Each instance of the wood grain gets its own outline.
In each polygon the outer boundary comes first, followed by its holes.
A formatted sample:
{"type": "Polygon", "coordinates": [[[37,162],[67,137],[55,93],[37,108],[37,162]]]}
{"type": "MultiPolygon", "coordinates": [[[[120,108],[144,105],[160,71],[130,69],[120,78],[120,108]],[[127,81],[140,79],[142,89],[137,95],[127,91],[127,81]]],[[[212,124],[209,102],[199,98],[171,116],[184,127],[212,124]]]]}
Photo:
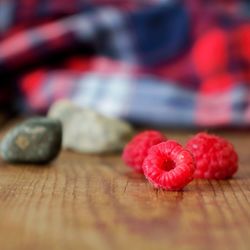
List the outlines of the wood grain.
{"type": "MultiPolygon", "coordinates": [[[[70,249],[74,250],[83,249],[125,250],[132,249],[142,250],[173,249],[250,249],[250,156],[249,152],[250,144],[250,134],[246,132],[229,132],[222,134],[233,142],[240,155],[240,169],[235,178],[227,181],[215,181],[197,180],[188,185],[183,192],[169,192],[153,189],[141,175],[133,173],[122,163],[119,155],[100,156],[82,155],[64,151],[55,162],[45,166],[21,165],[11,165],[0,160],[0,241],[2,250],[15,249],[19,250],[70,249]]],[[[168,132],[168,136],[184,142],[191,133],[179,133],[168,132]]]]}

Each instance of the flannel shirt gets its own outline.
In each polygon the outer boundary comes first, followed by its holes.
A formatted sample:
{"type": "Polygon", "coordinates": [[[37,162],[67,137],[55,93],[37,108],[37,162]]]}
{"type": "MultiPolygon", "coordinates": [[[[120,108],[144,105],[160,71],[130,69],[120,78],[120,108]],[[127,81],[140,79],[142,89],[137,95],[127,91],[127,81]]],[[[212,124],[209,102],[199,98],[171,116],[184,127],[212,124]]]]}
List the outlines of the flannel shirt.
{"type": "Polygon", "coordinates": [[[220,126],[245,127],[250,125],[250,6],[248,1],[162,0],[131,0],[123,1],[101,0],[53,0],[49,1],[27,0],[0,0],[0,105],[4,111],[12,109],[25,113],[44,113],[54,101],[64,98],[70,99],[78,105],[90,107],[106,115],[118,117],[134,123],[176,127],[216,127],[220,126]]]}

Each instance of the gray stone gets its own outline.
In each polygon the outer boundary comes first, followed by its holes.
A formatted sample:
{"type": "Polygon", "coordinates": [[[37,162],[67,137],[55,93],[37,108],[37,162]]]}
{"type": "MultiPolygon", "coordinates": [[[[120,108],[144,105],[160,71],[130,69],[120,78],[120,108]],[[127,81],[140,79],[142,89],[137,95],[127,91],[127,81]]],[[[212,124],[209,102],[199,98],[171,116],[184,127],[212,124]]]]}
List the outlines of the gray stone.
{"type": "Polygon", "coordinates": [[[79,152],[86,153],[104,153],[111,152],[120,151],[131,137],[134,131],[130,125],[126,122],[114,118],[110,118],[102,115],[88,108],[82,108],[77,106],[71,102],[66,100],[62,100],[55,103],[48,112],[48,116],[52,118],[58,119],[62,122],[63,128],[63,147],[79,152]]]}
{"type": "Polygon", "coordinates": [[[54,159],[58,154],[60,152],[62,139],[62,129],[61,122],[57,120],[43,117],[38,117],[36,118],[28,119],[15,127],[8,132],[1,142],[1,147],[0,152],[3,159],[8,162],[21,163],[46,163],[54,159]]]}

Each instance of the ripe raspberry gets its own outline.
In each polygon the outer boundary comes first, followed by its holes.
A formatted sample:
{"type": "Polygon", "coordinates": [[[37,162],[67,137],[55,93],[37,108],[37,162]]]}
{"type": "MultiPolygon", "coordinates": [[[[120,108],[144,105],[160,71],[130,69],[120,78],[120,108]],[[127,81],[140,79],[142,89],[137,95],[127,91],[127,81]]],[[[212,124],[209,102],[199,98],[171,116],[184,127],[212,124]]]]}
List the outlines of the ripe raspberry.
{"type": "Polygon", "coordinates": [[[152,147],[149,151],[148,155],[145,159],[143,164],[143,168],[145,176],[156,188],[162,188],[168,190],[179,190],[186,186],[193,178],[193,174],[195,169],[194,164],[194,160],[192,155],[189,151],[184,149],[180,144],[173,140],[168,140],[152,147]]]}
{"type": "Polygon", "coordinates": [[[157,144],[166,140],[165,136],[159,132],[157,131],[151,130],[147,130],[149,131],[145,131],[138,134],[125,146],[122,157],[123,161],[129,166],[133,168],[137,171],[139,172],[143,172],[142,167],[143,162],[148,153],[148,151],[152,146],[157,144]]]}
{"type": "Polygon", "coordinates": [[[194,178],[217,179],[225,179],[230,177],[237,171],[238,167],[238,157],[236,152],[232,144],[225,139],[218,136],[208,134],[203,132],[204,133],[199,133],[192,138],[187,142],[187,149],[193,153],[196,163],[196,169],[194,173],[194,178]]]}

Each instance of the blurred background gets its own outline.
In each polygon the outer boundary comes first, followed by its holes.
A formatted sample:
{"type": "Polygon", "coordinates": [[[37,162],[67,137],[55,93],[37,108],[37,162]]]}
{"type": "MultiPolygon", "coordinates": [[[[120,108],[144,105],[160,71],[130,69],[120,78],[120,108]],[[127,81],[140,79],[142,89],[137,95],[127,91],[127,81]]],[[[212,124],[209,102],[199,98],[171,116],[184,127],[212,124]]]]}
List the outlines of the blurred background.
{"type": "Polygon", "coordinates": [[[95,0],[51,0],[47,1],[31,0],[0,0],[0,122],[14,116],[23,115],[45,114],[52,103],[60,99],[69,99],[80,106],[89,107],[105,115],[121,118],[135,124],[155,126],[184,128],[191,127],[250,127],[250,1],[230,0],[95,0]]]}

